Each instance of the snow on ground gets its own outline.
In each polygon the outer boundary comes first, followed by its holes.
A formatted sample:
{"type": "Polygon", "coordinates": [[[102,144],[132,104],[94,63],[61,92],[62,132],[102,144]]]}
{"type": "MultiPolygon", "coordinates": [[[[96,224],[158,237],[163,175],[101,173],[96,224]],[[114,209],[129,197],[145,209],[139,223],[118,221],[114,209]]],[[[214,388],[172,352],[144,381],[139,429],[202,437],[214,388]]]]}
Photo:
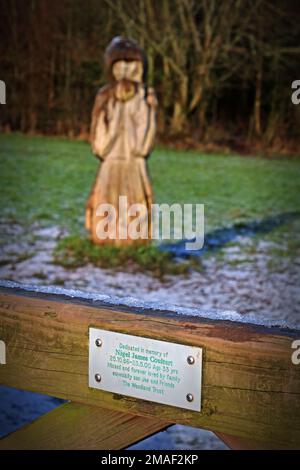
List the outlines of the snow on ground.
{"type": "Polygon", "coordinates": [[[6,230],[13,230],[14,235],[9,243],[5,243],[1,248],[0,279],[7,279],[28,284],[45,285],[58,285],[67,289],[77,289],[84,292],[91,292],[121,297],[130,297],[141,299],[145,302],[155,302],[199,309],[207,311],[218,309],[238,313],[245,316],[247,320],[265,323],[289,324],[294,327],[300,327],[300,292],[299,287],[300,257],[294,259],[292,264],[289,257],[281,257],[275,266],[270,267],[273,257],[271,248],[277,248],[274,242],[258,241],[255,251],[250,254],[244,249],[251,245],[251,237],[240,237],[235,245],[222,249],[222,258],[215,254],[202,258],[203,272],[192,271],[188,276],[166,276],[163,281],[148,274],[103,269],[88,265],[74,269],[69,269],[53,264],[52,253],[58,239],[62,234],[58,227],[42,229],[34,228],[25,234],[17,225],[6,230]]]}
{"type": "MultiPolygon", "coordinates": [[[[300,291],[299,286],[300,258],[279,257],[274,264],[272,250],[277,248],[276,243],[258,239],[255,250],[248,249],[252,244],[251,236],[238,237],[235,244],[224,248],[221,257],[216,253],[202,258],[203,271],[199,272],[193,271],[187,276],[168,276],[162,281],[147,274],[102,269],[89,265],[72,270],[53,264],[52,253],[58,238],[64,235],[59,227],[41,228],[36,224],[25,233],[21,225],[2,225],[1,231],[2,235],[0,278],[29,284],[46,285],[59,285],[66,289],[77,289],[81,291],[108,294],[114,296],[139,298],[146,302],[156,302],[207,310],[218,309],[230,312],[235,311],[248,318],[264,323],[271,322],[285,324],[300,328],[300,291]]],[[[59,402],[55,399],[1,387],[0,392],[0,408],[1,418],[0,433],[4,434],[33,419],[38,415],[56,406],[59,402]]],[[[175,426],[136,445],[136,448],[154,449],[222,449],[227,448],[212,433],[182,426],[175,426]]]]}

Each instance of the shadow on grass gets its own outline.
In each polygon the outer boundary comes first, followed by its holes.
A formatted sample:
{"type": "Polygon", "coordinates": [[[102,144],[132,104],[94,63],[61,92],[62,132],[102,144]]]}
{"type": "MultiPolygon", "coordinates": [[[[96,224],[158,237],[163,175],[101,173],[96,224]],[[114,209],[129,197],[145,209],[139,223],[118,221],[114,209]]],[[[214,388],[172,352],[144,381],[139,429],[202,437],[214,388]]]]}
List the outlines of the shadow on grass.
{"type": "Polygon", "coordinates": [[[213,252],[223,247],[228,243],[234,241],[237,237],[244,236],[254,236],[258,234],[266,234],[271,232],[276,229],[297,219],[300,218],[300,212],[292,212],[282,213],[259,220],[234,224],[234,226],[217,229],[205,235],[205,240],[203,248],[199,250],[195,250],[191,251],[186,249],[186,243],[195,241],[195,239],[191,240],[182,240],[177,243],[168,243],[160,245],[161,250],[172,254],[176,258],[188,258],[191,256],[202,256],[209,252],[213,252]]]}

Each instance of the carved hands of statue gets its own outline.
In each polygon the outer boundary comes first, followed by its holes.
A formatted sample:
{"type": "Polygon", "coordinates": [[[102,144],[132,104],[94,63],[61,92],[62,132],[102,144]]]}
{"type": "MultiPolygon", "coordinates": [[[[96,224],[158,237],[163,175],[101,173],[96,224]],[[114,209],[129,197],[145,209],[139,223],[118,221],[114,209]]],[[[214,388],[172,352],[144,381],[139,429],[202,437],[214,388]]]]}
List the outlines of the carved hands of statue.
{"type": "Polygon", "coordinates": [[[118,81],[115,86],[115,95],[118,100],[122,102],[125,102],[131,100],[135,95],[137,90],[137,86],[135,83],[131,81],[126,79],[121,79],[123,80],[118,81]]]}
{"type": "Polygon", "coordinates": [[[148,92],[147,98],[147,102],[150,107],[153,108],[157,108],[158,104],[158,101],[155,94],[154,90],[151,87],[148,92]]]}

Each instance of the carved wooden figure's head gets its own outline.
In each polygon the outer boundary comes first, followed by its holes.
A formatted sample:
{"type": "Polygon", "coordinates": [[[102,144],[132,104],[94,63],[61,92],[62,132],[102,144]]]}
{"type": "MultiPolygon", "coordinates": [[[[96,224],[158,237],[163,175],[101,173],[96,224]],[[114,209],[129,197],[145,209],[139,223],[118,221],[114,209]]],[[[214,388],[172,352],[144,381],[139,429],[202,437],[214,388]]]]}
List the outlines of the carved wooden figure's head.
{"type": "Polygon", "coordinates": [[[147,58],[142,48],[138,44],[137,42],[132,39],[119,36],[113,39],[106,48],[105,55],[105,63],[110,81],[114,82],[124,80],[128,80],[137,83],[146,83],[147,79],[147,58]]]}
{"type": "Polygon", "coordinates": [[[143,78],[143,63],[139,60],[119,60],[113,63],[112,69],[112,73],[115,80],[118,81],[125,79],[139,83],[141,83],[143,78]]]}

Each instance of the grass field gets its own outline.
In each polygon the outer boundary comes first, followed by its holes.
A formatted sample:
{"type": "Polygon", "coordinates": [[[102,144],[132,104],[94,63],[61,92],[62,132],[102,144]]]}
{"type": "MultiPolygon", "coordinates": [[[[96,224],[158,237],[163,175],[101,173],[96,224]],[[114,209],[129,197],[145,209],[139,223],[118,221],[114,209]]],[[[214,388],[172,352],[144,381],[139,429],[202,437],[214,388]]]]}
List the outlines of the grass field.
{"type": "MultiPolygon", "coordinates": [[[[246,223],[266,217],[300,210],[300,159],[273,160],[255,157],[204,154],[194,151],[176,151],[158,148],[153,153],[149,161],[149,168],[154,188],[155,199],[157,203],[205,203],[205,232],[222,227],[229,227],[238,223],[246,223]]],[[[92,155],[88,144],[84,142],[70,141],[61,138],[41,137],[30,137],[17,134],[0,136],[0,171],[1,215],[2,219],[30,225],[33,221],[39,220],[42,225],[59,225],[66,228],[70,233],[82,236],[84,232],[84,219],[85,203],[96,173],[98,162],[92,155]]],[[[286,224],[276,233],[298,232],[299,224],[297,220],[286,224]]]]}

